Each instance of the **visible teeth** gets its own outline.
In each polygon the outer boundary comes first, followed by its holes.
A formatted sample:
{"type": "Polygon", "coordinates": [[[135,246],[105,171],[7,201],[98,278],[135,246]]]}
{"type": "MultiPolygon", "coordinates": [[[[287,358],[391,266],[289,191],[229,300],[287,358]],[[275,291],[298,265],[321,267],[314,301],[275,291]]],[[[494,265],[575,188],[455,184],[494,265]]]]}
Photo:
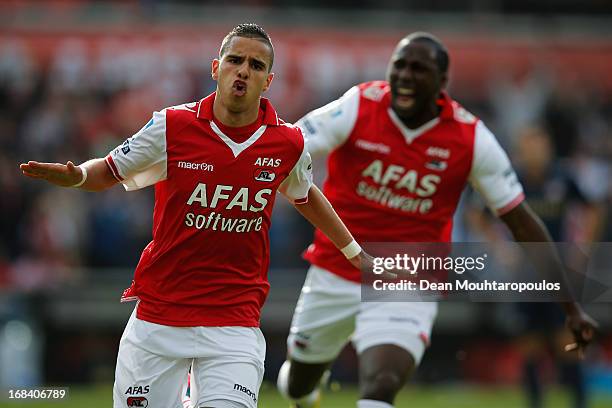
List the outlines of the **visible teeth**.
{"type": "Polygon", "coordinates": [[[410,96],[414,94],[414,90],[406,88],[398,88],[397,90],[398,94],[402,95],[406,95],[410,96]]]}

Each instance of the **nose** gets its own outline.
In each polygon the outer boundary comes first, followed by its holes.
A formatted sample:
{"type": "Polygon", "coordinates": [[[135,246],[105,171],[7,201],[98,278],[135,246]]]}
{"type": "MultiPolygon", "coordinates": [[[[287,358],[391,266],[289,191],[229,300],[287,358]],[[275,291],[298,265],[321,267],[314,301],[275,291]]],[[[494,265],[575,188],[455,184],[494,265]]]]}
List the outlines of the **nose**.
{"type": "Polygon", "coordinates": [[[413,72],[408,64],[406,66],[401,68],[397,70],[397,76],[398,80],[403,81],[408,81],[413,80],[413,72]]]}
{"type": "Polygon", "coordinates": [[[248,79],[249,75],[249,66],[248,61],[244,61],[238,68],[237,73],[238,77],[243,80],[244,80],[248,79]]]}

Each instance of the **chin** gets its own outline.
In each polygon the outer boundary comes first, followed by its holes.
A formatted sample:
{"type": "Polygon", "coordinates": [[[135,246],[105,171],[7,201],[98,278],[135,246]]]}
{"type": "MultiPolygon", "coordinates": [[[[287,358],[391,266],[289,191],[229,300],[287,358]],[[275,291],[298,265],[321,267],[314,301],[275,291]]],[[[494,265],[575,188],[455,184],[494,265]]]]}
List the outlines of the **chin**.
{"type": "Polygon", "coordinates": [[[409,120],[410,119],[415,115],[416,111],[417,111],[416,106],[413,105],[412,107],[408,108],[402,108],[395,105],[393,105],[393,108],[398,117],[409,120]]]}

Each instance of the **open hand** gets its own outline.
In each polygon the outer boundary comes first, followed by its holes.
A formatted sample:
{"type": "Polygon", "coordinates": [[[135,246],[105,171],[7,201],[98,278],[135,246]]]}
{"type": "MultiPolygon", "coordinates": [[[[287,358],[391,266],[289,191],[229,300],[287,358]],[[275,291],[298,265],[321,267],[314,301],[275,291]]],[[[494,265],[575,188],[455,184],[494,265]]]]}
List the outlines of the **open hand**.
{"type": "Polygon", "coordinates": [[[57,163],[44,163],[33,161],[27,161],[29,162],[20,164],[20,168],[25,176],[38,179],[42,179],[59,186],[68,187],[72,186],[80,182],[83,176],[81,169],[75,166],[73,162],[69,161],[65,164],[57,163]]]}

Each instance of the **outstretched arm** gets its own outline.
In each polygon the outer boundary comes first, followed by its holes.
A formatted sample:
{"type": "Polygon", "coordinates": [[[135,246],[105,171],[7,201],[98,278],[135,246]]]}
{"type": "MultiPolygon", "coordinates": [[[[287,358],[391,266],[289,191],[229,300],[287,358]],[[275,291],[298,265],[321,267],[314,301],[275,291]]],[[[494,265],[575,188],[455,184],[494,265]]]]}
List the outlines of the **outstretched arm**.
{"type": "Polygon", "coordinates": [[[23,174],[28,177],[45,180],[52,184],[64,187],[77,187],[89,191],[100,191],[109,188],[118,183],[108,167],[104,159],[99,158],[87,161],[79,166],[75,166],[70,160],[66,164],[56,163],[46,163],[34,161],[29,161],[20,165],[23,174]],[[86,176],[83,184],[77,185],[83,180],[84,176],[83,168],[85,168],[86,176]]]}
{"type": "MultiPolygon", "coordinates": [[[[524,201],[507,213],[500,217],[511,231],[514,237],[517,242],[551,242],[551,252],[547,258],[555,260],[559,259],[555,249],[552,245],[552,240],[545,226],[539,218],[524,201]]],[[[560,303],[567,315],[567,325],[574,335],[575,343],[566,346],[566,351],[577,350],[581,358],[584,354],[584,350],[594,336],[594,330],[598,324],[584,312],[578,303],[569,301],[560,303]]],[[[558,267],[561,272],[564,268],[560,261],[558,267]]]]}
{"type": "Polygon", "coordinates": [[[308,192],[308,202],[301,204],[294,204],[295,208],[316,228],[322,231],[334,244],[340,251],[350,245],[357,249],[354,251],[360,250],[353,257],[349,257],[349,261],[356,267],[359,268],[362,261],[370,257],[364,253],[359,247],[355,247],[353,243],[354,239],[327,199],[316,185],[312,185],[308,192]]]}

